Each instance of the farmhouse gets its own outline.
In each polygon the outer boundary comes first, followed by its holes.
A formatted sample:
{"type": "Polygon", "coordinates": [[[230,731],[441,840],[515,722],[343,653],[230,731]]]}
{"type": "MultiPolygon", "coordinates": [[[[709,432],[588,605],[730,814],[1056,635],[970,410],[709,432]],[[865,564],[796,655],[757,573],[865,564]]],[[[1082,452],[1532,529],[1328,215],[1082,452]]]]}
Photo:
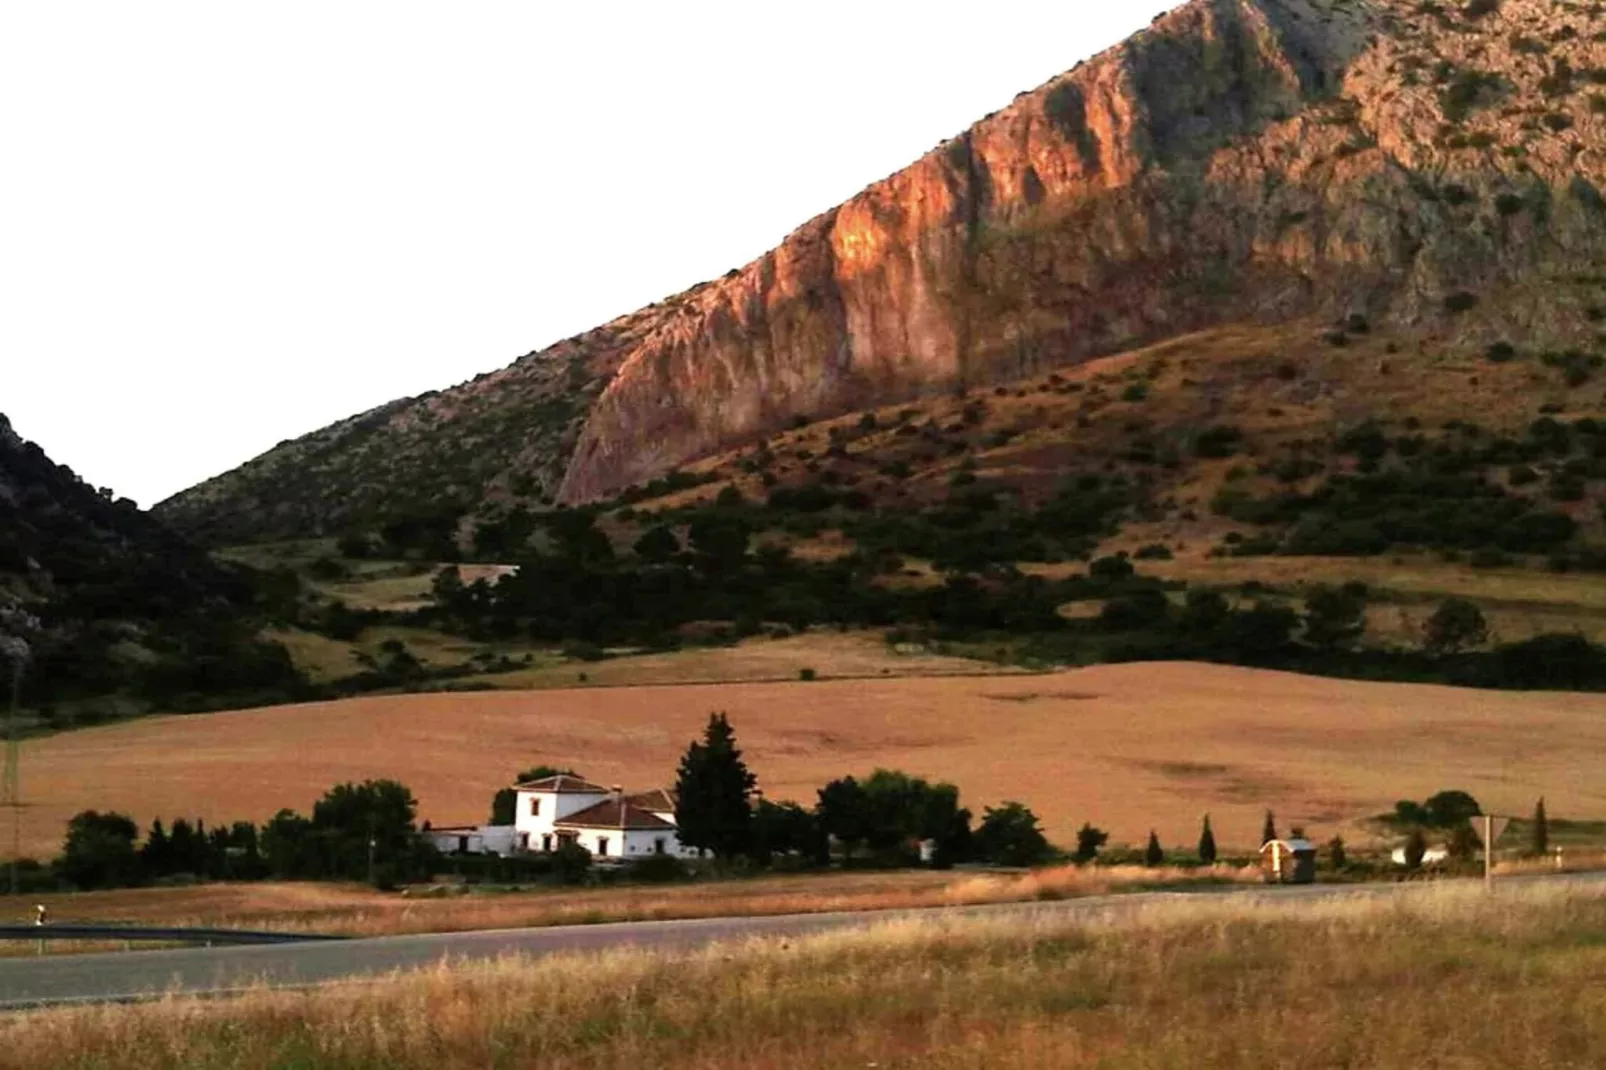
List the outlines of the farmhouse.
{"type": "Polygon", "coordinates": [[[480,825],[470,826],[427,827],[422,831],[425,837],[439,852],[446,853],[492,854],[505,857],[513,853],[516,842],[516,831],[513,826],[480,825]]]}
{"type": "Polygon", "coordinates": [[[619,787],[605,788],[575,776],[561,775],[514,785],[516,799],[513,846],[519,851],[550,852],[570,842],[587,849],[595,858],[624,860],[659,855],[695,858],[697,850],[682,846],[676,834],[674,796],[662,789],[626,796],[619,787]]]}

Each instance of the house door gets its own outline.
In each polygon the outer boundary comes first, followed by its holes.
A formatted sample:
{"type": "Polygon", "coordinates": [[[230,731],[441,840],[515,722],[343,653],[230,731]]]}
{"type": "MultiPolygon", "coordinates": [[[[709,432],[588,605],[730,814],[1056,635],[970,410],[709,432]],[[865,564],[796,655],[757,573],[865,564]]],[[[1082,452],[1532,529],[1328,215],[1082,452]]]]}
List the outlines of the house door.
{"type": "Polygon", "coordinates": [[[544,852],[550,852],[552,849],[552,838],[551,834],[544,834],[542,837],[542,845],[541,850],[544,852]]]}
{"type": "Polygon", "coordinates": [[[606,857],[609,853],[610,838],[605,836],[598,836],[597,843],[598,848],[597,853],[601,856],[606,857]]]}

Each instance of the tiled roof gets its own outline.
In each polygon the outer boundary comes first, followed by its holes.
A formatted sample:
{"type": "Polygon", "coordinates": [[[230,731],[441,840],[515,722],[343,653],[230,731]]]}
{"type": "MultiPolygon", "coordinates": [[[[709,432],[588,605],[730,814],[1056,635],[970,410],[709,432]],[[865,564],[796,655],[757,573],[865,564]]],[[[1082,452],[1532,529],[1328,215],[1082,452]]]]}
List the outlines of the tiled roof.
{"type": "Polygon", "coordinates": [[[676,801],[673,792],[662,788],[657,788],[647,791],[627,796],[625,801],[644,810],[659,812],[673,812],[676,808],[676,801]]]}
{"type": "Polygon", "coordinates": [[[514,786],[516,790],[560,794],[585,794],[608,795],[608,789],[595,784],[578,777],[566,775],[558,775],[537,780],[519,783],[514,786]]]}
{"type": "Polygon", "coordinates": [[[554,822],[556,828],[574,827],[643,830],[673,830],[675,826],[627,800],[619,799],[608,799],[593,806],[569,815],[554,822]]]}

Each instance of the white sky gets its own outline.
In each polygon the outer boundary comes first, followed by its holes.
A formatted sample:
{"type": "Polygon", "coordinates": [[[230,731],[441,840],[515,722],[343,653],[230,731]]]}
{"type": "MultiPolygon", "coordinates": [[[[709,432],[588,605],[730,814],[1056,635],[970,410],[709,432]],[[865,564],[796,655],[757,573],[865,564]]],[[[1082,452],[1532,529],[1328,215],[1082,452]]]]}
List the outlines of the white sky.
{"type": "Polygon", "coordinates": [[[397,397],[446,387],[756,258],[802,222],[915,159],[941,140],[1149,22],[1169,0],[1070,0],[954,6],[904,0],[652,3],[438,3],[281,0],[274,3],[14,1],[0,8],[0,411],[61,464],[146,506],[300,434],[397,397]]]}

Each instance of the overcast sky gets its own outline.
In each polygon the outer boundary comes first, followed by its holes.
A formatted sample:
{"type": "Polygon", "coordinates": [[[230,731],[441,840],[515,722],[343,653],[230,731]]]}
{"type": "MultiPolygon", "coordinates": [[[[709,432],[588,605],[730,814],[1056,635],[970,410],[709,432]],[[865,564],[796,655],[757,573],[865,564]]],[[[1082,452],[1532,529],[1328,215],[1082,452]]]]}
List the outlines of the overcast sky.
{"type": "Polygon", "coordinates": [[[291,438],[397,397],[451,385],[756,258],[799,224],[915,159],[941,140],[1144,25],[1165,5],[1083,0],[956,7],[900,0],[648,3],[498,2],[81,3],[44,0],[0,6],[0,411],[62,464],[147,506],[291,438]]]}

